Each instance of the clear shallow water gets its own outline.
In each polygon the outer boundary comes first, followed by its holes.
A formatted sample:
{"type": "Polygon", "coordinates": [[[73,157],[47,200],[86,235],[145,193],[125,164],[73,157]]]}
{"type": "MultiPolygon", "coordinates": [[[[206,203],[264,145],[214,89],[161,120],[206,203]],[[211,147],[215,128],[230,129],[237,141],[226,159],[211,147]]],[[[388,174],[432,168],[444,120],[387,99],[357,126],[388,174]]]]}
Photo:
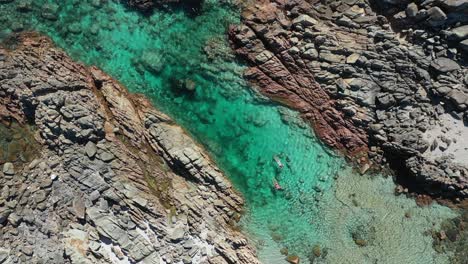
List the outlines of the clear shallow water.
{"type": "Polygon", "coordinates": [[[322,256],[314,260],[319,263],[447,263],[447,256],[436,254],[431,245],[433,239],[424,232],[436,226],[444,219],[455,215],[449,209],[438,206],[421,209],[412,200],[393,196],[393,184],[390,179],[357,176],[345,166],[343,159],[333,155],[321,145],[310,131],[297,117],[296,113],[262,98],[251,91],[240,76],[244,68],[233,60],[224,35],[227,24],[238,22],[238,11],[225,2],[207,0],[202,15],[195,18],[188,17],[182,12],[157,12],[149,17],[143,17],[111,1],[72,1],[34,1],[30,12],[19,12],[16,7],[23,2],[18,0],[11,3],[0,5],[0,20],[3,32],[8,33],[9,29],[34,29],[45,33],[76,59],[102,68],[133,91],[143,93],[150,97],[160,109],[169,114],[211,152],[212,156],[244,195],[247,202],[247,211],[241,222],[242,226],[257,244],[263,263],[285,263],[285,257],[279,251],[288,247],[289,254],[298,254],[306,263],[315,245],[319,245],[322,256]],[[285,190],[276,192],[272,186],[275,179],[285,190]],[[51,20],[51,11],[57,10],[57,20],[51,20]],[[285,166],[280,170],[274,157],[285,166]],[[411,217],[404,217],[407,212],[411,217]]]}

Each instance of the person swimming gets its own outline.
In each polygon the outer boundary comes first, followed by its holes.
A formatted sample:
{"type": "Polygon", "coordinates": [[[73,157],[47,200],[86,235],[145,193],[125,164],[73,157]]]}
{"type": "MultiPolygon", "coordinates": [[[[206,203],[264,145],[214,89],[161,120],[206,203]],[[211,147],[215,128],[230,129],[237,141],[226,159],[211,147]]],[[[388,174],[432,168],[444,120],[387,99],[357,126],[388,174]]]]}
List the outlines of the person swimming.
{"type": "Polygon", "coordinates": [[[282,169],[284,166],[281,161],[279,157],[275,155],[273,158],[277,164],[280,169],[282,169]]]}
{"type": "Polygon", "coordinates": [[[274,188],[277,190],[283,190],[282,186],[280,186],[278,182],[275,180],[274,183],[274,188]]]}

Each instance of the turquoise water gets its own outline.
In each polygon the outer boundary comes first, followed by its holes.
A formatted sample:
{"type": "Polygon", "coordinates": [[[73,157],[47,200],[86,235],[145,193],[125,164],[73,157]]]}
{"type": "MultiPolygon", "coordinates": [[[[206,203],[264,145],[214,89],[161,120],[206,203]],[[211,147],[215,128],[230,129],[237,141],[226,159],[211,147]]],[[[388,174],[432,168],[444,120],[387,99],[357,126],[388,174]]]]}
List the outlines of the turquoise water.
{"type": "Polygon", "coordinates": [[[239,11],[226,1],[206,0],[201,16],[189,17],[181,11],[157,12],[147,18],[127,10],[115,1],[84,0],[41,1],[31,1],[31,11],[18,11],[18,6],[29,1],[15,1],[0,6],[0,14],[4,35],[12,30],[31,29],[38,30],[48,35],[77,60],[99,66],[127,86],[131,91],[143,93],[152,99],[157,107],[170,115],[208,149],[216,161],[247,199],[246,213],[241,222],[241,226],[257,244],[260,256],[264,263],[285,263],[285,256],[280,253],[297,254],[306,263],[314,258],[315,263],[441,263],[448,262],[447,255],[436,253],[431,246],[432,238],[424,232],[437,227],[441,221],[454,215],[449,209],[438,206],[421,209],[412,200],[392,195],[394,186],[391,180],[380,177],[358,176],[346,167],[342,158],[336,156],[319,143],[308,127],[302,123],[295,112],[271,102],[255,93],[242,79],[243,66],[236,62],[228,47],[225,34],[227,25],[239,22],[239,11]],[[320,257],[311,257],[314,246],[321,249],[320,257]],[[274,180],[284,188],[280,192],[273,188],[274,180]],[[404,217],[410,211],[411,218],[404,217]],[[283,165],[282,170],[278,165],[278,161],[283,165]]]}

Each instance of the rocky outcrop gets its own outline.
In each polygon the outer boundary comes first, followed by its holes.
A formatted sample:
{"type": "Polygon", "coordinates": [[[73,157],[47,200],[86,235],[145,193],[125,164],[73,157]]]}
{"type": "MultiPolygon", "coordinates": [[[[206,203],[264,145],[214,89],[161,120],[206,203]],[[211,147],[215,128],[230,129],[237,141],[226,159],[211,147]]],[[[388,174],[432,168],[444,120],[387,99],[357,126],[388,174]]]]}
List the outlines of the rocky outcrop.
{"type": "MultiPolygon", "coordinates": [[[[468,83],[466,77],[468,72],[463,53],[450,43],[453,38],[464,38],[463,18],[454,24],[444,24],[452,33],[435,37],[426,30],[405,31],[403,36],[394,32],[388,19],[375,11],[377,4],[399,5],[405,2],[409,15],[417,12],[410,1],[379,1],[371,4],[364,0],[344,0],[340,1],[266,1],[247,7],[242,16],[242,24],[231,28],[230,39],[235,52],[246,61],[250,67],[245,74],[246,78],[267,96],[301,111],[304,118],[310,121],[320,138],[329,145],[351,156],[357,153],[367,153],[374,164],[390,164],[399,174],[399,178],[411,183],[419,189],[435,196],[468,197],[468,175],[457,169],[456,158],[449,158],[444,163],[448,170],[430,170],[436,159],[429,154],[435,151],[425,137],[425,132],[442,125],[439,117],[448,113],[455,119],[467,118],[468,83]]],[[[435,18],[439,10],[434,9],[430,12],[435,18]]],[[[425,1],[432,4],[438,1],[425,1]]]]}
{"type": "Polygon", "coordinates": [[[16,50],[0,49],[0,97],[2,101],[1,118],[7,125],[18,123],[24,126],[31,125],[36,128],[36,138],[41,147],[31,159],[4,163],[0,172],[0,223],[2,235],[0,242],[0,263],[258,263],[254,250],[245,237],[233,228],[240,215],[243,199],[234,191],[229,182],[200,147],[178,126],[167,116],[154,109],[148,100],[138,95],[130,95],[123,86],[95,67],[87,68],[74,62],[63,52],[53,47],[49,39],[33,34],[17,35],[16,50]]]}
{"type": "Polygon", "coordinates": [[[436,1],[372,1],[374,6],[383,14],[387,16],[394,27],[411,36],[415,36],[414,40],[420,45],[433,52],[438,53],[445,53],[445,56],[455,57],[461,54],[466,58],[468,55],[468,51],[464,46],[468,37],[468,1],[464,0],[438,0],[436,1]],[[451,48],[447,50],[439,47],[445,45],[451,48]]]}
{"type": "MultiPolygon", "coordinates": [[[[244,25],[230,28],[231,39],[236,52],[248,61],[251,66],[245,75],[248,80],[259,88],[261,92],[270,97],[300,111],[303,117],[312,124],[318,136],[330,146],[342,150],[351,156],[359,155],[367,152],[367,137],[364,131],[354,125],[346,118],[344,113],[336,110],[338,103],[330,97],[322,87],[316,82],[311,68],[306,65],[312,60],[317,59],[319,55],[314,48],[297,46],[299,39],[293,36],[292,32],[287,30],[297,26],[303,28],[312,27],[319,22],[308,15],[302,14],[293,19],[286,17],[284,8],[288,6],[275,3],[266,3],[244,11],[244,25]]],[[[336,56],[330,53],[326,60],[337,60],[336,56]]],[[[322,57],[327,55],[323,53],[322,57]]]]}

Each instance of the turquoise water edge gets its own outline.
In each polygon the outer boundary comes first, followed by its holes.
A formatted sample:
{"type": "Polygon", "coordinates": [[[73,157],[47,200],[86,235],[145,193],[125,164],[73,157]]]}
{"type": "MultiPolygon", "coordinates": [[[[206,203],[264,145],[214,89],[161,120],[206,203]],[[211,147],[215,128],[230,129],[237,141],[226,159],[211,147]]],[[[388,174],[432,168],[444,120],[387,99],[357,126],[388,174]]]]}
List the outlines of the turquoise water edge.
{"type": "Polygon", "coordinates": [[[84,1],[72,0],[54,1],[38,0],[34,1],[16,1],[0,5],[1,34],[6,35],[12,31],[37,30],[48,35],[74,58],[87,64],[99,66],[134,92],[142,93],[151,98],[157,107],[170,115],[203,145],[246,198],[246,212],[240,223],[241,227],[252,239],[258,247],[261,260],[266,264],[285,263],[286,252],[300,256],[303,263],[429,263],[449,263],[450,254],[439,254],[433,249],[430,231],[438,228],[442,221],[456,215],[450,209],[437,205],[419,208],[412,199],[394,196],[394,183],[387,177],[355,174],[345,161],[322,145],[295,112],[272,102],[255,93],[242,79],[243,66],[236,61],[230,52],[225,33],[228,25],[239,22],[239,10],[227,1],[206,0],[200,16],[190,17],[180,10],[157,11],[150,16],[143,16],[126,8],[116,1],[92,0],[84,1]],[[280,192],[274,189],[275,180],[284,188],[280,192]],[[20,7],[25,3],[30,5],[30,11],[20,7]]]}

